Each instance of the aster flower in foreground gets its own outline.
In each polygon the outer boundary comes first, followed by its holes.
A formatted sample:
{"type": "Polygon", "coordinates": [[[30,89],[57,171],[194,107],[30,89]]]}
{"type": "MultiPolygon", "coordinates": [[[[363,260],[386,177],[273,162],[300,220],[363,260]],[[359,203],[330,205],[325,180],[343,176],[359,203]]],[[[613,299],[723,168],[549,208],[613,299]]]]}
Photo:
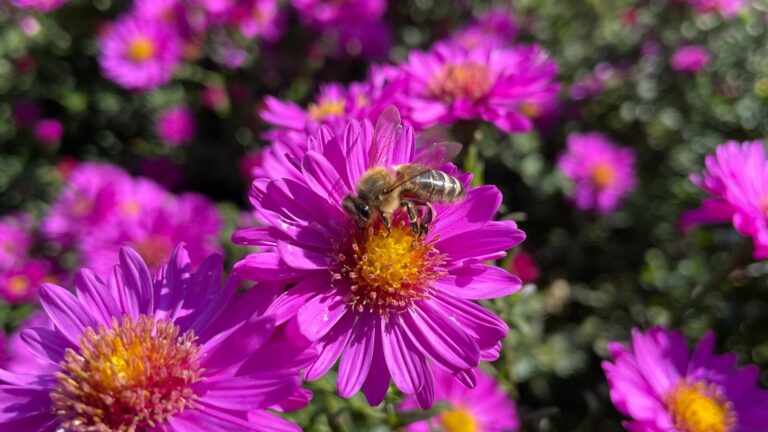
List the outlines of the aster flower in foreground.
{"type": "Polygon", "coordinates": [[[182,52],[181,41],[174,28],[161,21],[127,15],[114,22],[100,42],[100,50],[99,61],[104,75],[127,89],[144,90],[158,87],[170,81],[173,73],[180,63],[182,52]]]}
{"type": "MultiPolygon", "coordinates": [[[[411,424],[404,429],[408,432],[428,432],[435,431],[458,432],[513,432],[518,430],[519,424],[515,404],[493,378],[481,370],[476,368],[477,386],[473,389],[468,389],[459,384],[450,374],[440,369],[435,369],[435,401],[448,403],[450,407],[429,419],[411,424]]],[[[417,403],[413,397],[408,397],[398,408],[405,410],[417,408],[417,403]]]]}
{"type": "Polygon", "coordinates": [[[624,197],[635,188],[636,181],[634,165],[635,159],[634,153],[631,149],[618,147],[602,134],[596,133],[588,133],[582,134],[574,133],[568,136],[567,145],[567,151],[559,157],[558,165],[563,174],[574,183],[571,197],[577,208],[584,211],[595,210],[600,213],[608,213],[616,209],[624,197]]]}
{"type": "Polygon", "coordinates": [[[21,335],[26,329],[37,328],[44,328],[50,330],[54,330],[53,324],[45,313],[41,311],[36,311],[24,321],[17,331],[7,337],[5,347],[5,357],[0,363],[0,368],[19,374],[38,374],[53,373],[58,369],[58,365],[52,363],[39,357],[29,350],[26,344],[22,339],[21,335]]]}
{"type": "Polygon", "coordinates": [[[768,392],[758,389],[759,371],[756,366],[736,367],[737,356],[733,353],[718,355],[713,352],[715,337],[712,331],[703,337],[691,355],[684,337],[681,333],[657,327],[644,332],[634,329],[630,345],[626,347],[616,342],[609,344],[609,350],[613,361],[603,361],[603,366],[610,388],[611,399],[618,410],[633,418],[624,424],[627,430],[634,432],[743,432],[768,430],[768,392]]]}
{"type": "Polygon", "coordinates": [[[524,105],[531,100],[545,100],[558,92],[558,86],[554,81],[558,67],[539,46],[520,46],[505,48],[484,45],[469,49],[454,43],[437,43],[430,52],[412,51],[404,68],[404,80],[408,85],[397,100],[405,109],[406,117],[413,122],[415,127],[422,129],[438,124],[451,124],[458,120],[482,120],[492,123],[505,132],[522,132],[532,129],[532,121],[525,114],[524,105]]]}
{"type": "Polygon", "coordinates": [[[768,207],[768,163],[762,141],[743,142],[729,141],[716,148],[714,155],[708,155],[705,160],[706,170],[700,175],[691,175],[691,181],[713,197],[703,201],[700,208],[686,212],[681,218],[682,229],[686,229],[697,224],[721,223],[731,221],[738,232],[743,235],[752,237],[754,244],[754,258],[761,259],[768,257],[768,217],[765,212],[768,207]]]}
{"type": "Polygon", "coordinates": [[[219,256],[209,257],[197,272],[192,273],[184,247],[178,247],[158,278],[153,281],[146,266],[135,251],[122,249],[119,262],[106,283],[85,269],[75,279],[76,295],[56,285],[44,285],[41,291],[41,303],[55,327],[26,329],[21,335],[29,350],[56,367],[55,372],[22,374],[0,370],[0,403],[2,407],[1,429],[48,431],[130,430],[211,431],[216,430],[277,431],[300,430],[292,424],[266,411],[267,407],[278,406],[304,394],[300,388],[299,361],[295,348],[271,338],[274,328],[274,318],[262,314],[271,300],[268,289],[262,297],[252,296],[248,299],[254,310],[249,312],[231,305],[238,281],[230,278],[221,288],[222,261],[219,256]]]}
{"type": "MultiPolygon", "coordinates": [[[[320,357],[306,369],[306,378],[313,381],[326,373],[339,359],[338,390],[342,397],[350,397],[362,388],[370,404],[375,405],[383,401],[391,379],[405,394],[415,394],[420,406],[429,408],[434,397],[433,368],[443,368],[468,387],[475,387],[477,379],[474,369],[480,361],[498,359],[501,341],[509,329],[503,321],[473,301],[501,297],[518,291],[521,280],[502,269],[482,263],[502,256],[526,237],[513,221],[491,221],[501,202],[501,193],[492,185],[469,189],[464,200],[453,204],[434,204],[435,218],[425,239],[415,236],[401,211],[396,214],[389,232],[379,221],[361,230],[343,210],[340,202],[354,189],[365,169],[375,166],[389,167],[415,162],[415,140],[412,128],[402,126],[395,107],[386,108],[375,128],[368,122],[350,121],[343,135],[337,135],[324,125],[308,144],[309,150],[296,162],[302,176],[296,179],[256,179],[249,194],[257,216],[266,225],[240,230],[233,235],[234,243],[264,247],[269,251],[250,255],[235,265],[235,273],[250,280],[296,284],[279,297],[270,309],[280,323],[287,322],[319,347],[320,357]]],[[[444,166],[450,174],[457,175],[454,167],[444,166]]]]}

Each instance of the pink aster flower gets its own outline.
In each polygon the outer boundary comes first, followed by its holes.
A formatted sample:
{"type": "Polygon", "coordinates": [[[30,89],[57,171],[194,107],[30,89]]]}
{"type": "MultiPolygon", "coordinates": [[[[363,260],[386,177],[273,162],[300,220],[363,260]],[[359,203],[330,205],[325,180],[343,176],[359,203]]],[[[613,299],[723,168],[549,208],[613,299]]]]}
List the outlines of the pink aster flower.
{"type": "Polygon", "coordinates": [[[328,25],[332,25],[363,22],[371,22],[379,20],[385,12],[387,7],[387,0],[349,0],[341,2],[332,2],[320,0],[291,0],[291,3],[298,13],[301,20],[306,24],[318,27],[324,27],[328,25]]]}
{"type": "Polygon", "coordinates": [[[67,2],[67,0],[12,0],[11,2],[13,6],[22,9],[28,9],[44,13],[48,13],[58,8],[67,2]]]}
{"type": "Polygon", "coordinates": [[[558,67],[539,46],[521,46],[510,48],[499,48],[488,45],[467,49],[456,44],[438,43],[430,52],[412,51],[405,67],[406,90],[402,94],[401,104],[407,109],[407,116],[420,130],[438,124],[451,124],[458,120],[482,120],[492,123],[505,132],[520,132],[532,129],[532,123],[520,107],[531,99],[547,98],[559,90],[554,80],[558,67]]]}
{"type": "Polygon", "coordinates": [[[58,147],[59,144],[64,133],[64,127],[61,121],[54,119],[45,118],[47,119],[42,119],[37,122],[34,129],[34,136],[39,142],[49,147],[58,147]]]}
{"type": "Polygon", "coordinates": [[[602,134],[596,133],[574,133],[568,136],[567,145],[567,151],[559,157],[558,166],[565,176],[573,182],[573,188],[570,196],[576,207],[583,211],[594,210],[600,213],[609,213],[616,209],[627,194],[634,190],[636,182],[634,165],[635,161],[634,153],[631,149],[619,147],[602,134]]]}
{"type": "Polygon", "coordinates": [[[188,107],[179,106],[166,109],[159,114],[156,121],[156,131],[160,138],[167,144],[172,147],[178,147],[189,143],[194,137],[196,130],[194,114],[188,107]]]}
{"type": "Polygon", "coordinates": [[[671,66],[675,71],[685,73],[696,73],[702,70],[710,63],[711,55],[706,47],[699,45],[686,45],[677,48],[673,54],[671,61],[671,66]]]}
{"type": "Polygon", "coordinates": [[[32,220],[30,216],[22,213],[3,216],[0,220],[0,273],[11,267],[23,264],[28,258],[29,250],[33,243],[32,230],[32,220]]]}
{"type": "Polygon", "coordinates": [[[175,244],[185,242],[191,264],[194,268],[202,262],[204,258],[214,253],[221,253],[219,237],[223,222],[214,204],[202,195],[189,193],[152,202],[141,201],[144,194],[138,192],[135,196],[135,214],[119,218],[116,223],[106,224],[81,239],[79,247],[84,265],[100,275],[106,276],[109,270],[118,260],[117,249],[123,246],[129,246],[139,253],[153,274],[159,270],[161,265],[170,257],[175,244]]]}
{"type": "Polygon", "coordinates": [[[717,12],[728,18],[732,17],[738,14],[743,10],[748,7],[748,0],[688,0],[695,10],[700,13],[717,12]]]}
{"type": "Polygon", "coordinates": [[[284,32],[285,28],[286,15],[280,11],[280,5],[278,0],[245,0],[238,3],[232,13],[232,19],[239,29],[243,36],[250,39],[259,38],[271,42],[277,42],[284,32]]]}
{"type": "Polygon", "coordinates": [[[735,141],[729,141],[716,148],[714,155],[708,155],[705,161],[706,169],[701,175],[691,175],[692,182],[712,196],[704,201],[700,208],[685,213],[681,218],[682,229],[686,229],[697,224],[721,223],[731,221],[738,232],[743,235],[752,237],[755,246],[753,254],[756,259],[768,258],[768,166],[763,143],[758,141],[739,143],[735,141]]]}
{"type": "MultiPolygon", "coordinates": [[[[450,374],[440,369],[435,369],[435,401],[449,404],[450,408],[444,410],[427,420],[410,424],[405,428],[405,432],[426,432],[442,430],[450,432],[457,431],[508,432],[515,432],[520,428],[515,404],[493,378],[478,368],[474,371],[477,377],[477,386],[473,389],[468,389],[463,386],[450,374]]],[[[418,408],[417,401],[412,396],[406,398],[399,408],[402,410],[418,408]]]]}
{"type": "Polygon", "coordinates": [[[26,329],[37,328],[44,328],[50,330],[54,330],[53,324],[44,312],[36,311],[25,320],[16,332],[8,336],[5,347],[5,352],[6,356],[4,361],[0,362],[0,368],[20,374],[31,374],[52,373],[58,370],[56,366],[29,351],[22,339],[21,335],[26,329]]]}
{"type": "Polygon", "coordinates": [[[472,49],[484,45],[491,45],[503,47],[510,46],[517,35],[518,31],[518,24],[514,14],[508,7],[497,7],[486,11],[477,19],[451,36],[451,40],[468,49],[472,49]]]}
{"type": "Polygon", "coordinates": [[[718,355],[713,352],[715,337],[712,331],[703,337],[691,355],[684,337],[681,333],[657,327],[644,332],[633,330],[631,344],[627,347],[615,342],[608,346],[613,361],[603,361],[603,368],[609,383],[611,399],[618,410],[633,419],[623,424],[629,432],[739,432],[768,430],[768,392],[758,389],[759,370],[754,366],[736,367],[737,358],[735,354],[718,355]]]}
{"type": "MultiPolygon", "coordinates": [[[[324,125],[309,142],[309,150],[297,162],[302,177],[255,180],[249,195],[263,226],[242,229],[233,235],[233,242],[267,248],[266,252],[251,254],[235,265],[234,273],[252,280],[295,284],[277,299],[269,311],[317,345],[321,355],[305,371],[308,380],[321,378],[340,358],[338,378],[339,395],[348,398],[362,389],[371,405],[382,402],[391,379],[405,394],[415,394],[420,407],[431,406],[435,389],[433,368],[443,368],[470,389],[478,383],[474,369],[481,360],[493,360],[499,357],[500,342],[509,329],[503,321],[473,301],[501,297],[518,291],[521,281],[507,271],[484,263],[501,257],[526,237],[513,221],[491,221],[501,202],[501,193],[492,185],[469,189],[463,200],[453,204],[433,204],[435,217],[425,238],[415,236],[401,211],[396,212],[390,232],[378,220],[362,230],[342,209],[342,199],[354,190],[365,169],[377,166],[385,168],[415,162],[415,140],[412,128],[402,126],[396,108],[386,108],[374,129],[370,122],[350,121],[340,136],[324,125]]],[[[452,166],[445,165],[448,174],[458,175],[452,166]]],[[[461,181],[468,183],[468,176],[463,175],[461,181]]]]}
{"type": "Polygon", "coordinates": [[[168,83],[181,60],[181,41],[174,28],[160,21],[127,15],[114,22],[100,42],[100,52],[99,61],[104,75],[127,89],[144,90],[155,88],[168,83]]]}
{"type": "Polygon", "coordinates": [[[50,283],[41,288],[41,303],[55,327],[26,329],[21,335],[27,349],[54,367],[54,372],[23,374],[0,370],[0,404],[3,408],[0,425],[3,430],[53,431],[120,430],[150,430],[189,431],[193,430],[298,431],[298,427],[266,411],[270,407],[280,408],[307,394],[300,389],[301,351],[273,337],[275,319],[263,313],[272,297],[265,287],[262,296],[249,296],[249,310],[233,302],[238,281],[229,278],[221,288],[222,260],[219,256],[208,257],[197,272],[192,272],[185,249],[180,246],[155,280],[137,253],[130,249],[120,250],[120,261],[105,282],[88,270],[81,271],[75,279],[76,294],[50,283]]]}
{"type": "Polygon", "coordinates": [[[49,272],[49,266],[46,261],[38,260],[29,260],[22,264],[5,270],[0,275],[0,297],[7,302],[13,304],[32,302],[37,299],[39,286],[46,280],[49,272]]]}

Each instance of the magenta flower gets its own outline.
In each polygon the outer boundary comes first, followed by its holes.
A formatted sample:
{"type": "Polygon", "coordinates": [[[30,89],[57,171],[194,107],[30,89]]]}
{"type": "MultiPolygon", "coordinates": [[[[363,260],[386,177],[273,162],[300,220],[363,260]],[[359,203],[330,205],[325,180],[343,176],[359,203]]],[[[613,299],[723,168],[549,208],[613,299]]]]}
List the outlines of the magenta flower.
{"type": "Polygon", "coordinates": [[[13,304],[32,302],[36,300],[38,296],[38,286],[47,279],[49,272],[49,266],[46,261],[38,260],[28,260],[22,264],[5,270],[0,273],[0,297],[7,302],[13,304]]]}
{"type": "Polygon", "coordinates": [[[44,13],[48,13],[58,8],[67,2],[67,0],[11,0],[12,5],[18,8],[23,9],[28,9],[44,13]]]}
{"type": "Polygon", "coordinates": [[[320,0],[290,0],[293,6],[299,14],[300,19],[306,24],[321,28],[330,25],[349,24],[353,24],[361,22],[371,22],[379,20],[385,12],[387,7],[387,0],[349,0],[341,2],[332,2],[320,0]]]}
{"type": "Polygon", "coordinates": [[[36,374],[53,373],[57,370],[57,366],[46,360],[39,357],[29,350],[22,339],[21,335],[26,329],[37,328],[44,328],[50,330],[54,330],[53,324],[45,313],[40,311],[36,311],[25,320],[16,332],[8,336],[5,347],[6,358],[0,364],[0,368],[19,374],[36,374]]]}
{"type": "Polygon", "coordinates": [[[194,113],[187,107],[180,106],[166,109],[159,114],[156,121],[156,129],[157,133],[162,140],[171,147],[178,147],[189,143],[194,137],[196,131],[194,113]]]}
{"type": "Polygon", "coordinates": [[[174,28],[161,21],[127,15],[115,21],[100,42],[100,53],[99,60],[104,76],[128,89],[137,90],[145,90],[155,88],[168,83],[181,60],[181,41],[174,28]]]}
{"type": "MultiPolygon", "coordinates": [[[[501,297],[518,291],[521,280],[502,269],[482,263],[505,256],[505,251],[519,244],[526,235],[511,221],[491,221],[501,202],[501,193],[492,185],[469,189],[464,200],[451,205],[435,204],[435,219],[426,238],[415,237],[401,212],[395,216],[390,233],[378,221],[362,231],[342,209],[341,203],[369,166],[387,167],[414,162],[415,140],[412,128],[402,126],[396,108],[386,109],[374,130],[370,122],[350,121],[342,136],[323,125],[309,143],[309,150],[296,162],[302,176],[295,179],[256,179],[249,194],[257,215],[266,225],[239,230],[233,237],[234,243],[264,247],[267,251],[250,255],[235,265],[234,274],[261,282],[295,283],[270,308],[280,323],[287,322],[320,348],[320,356],[306,369],[306,378],[313,381],[326,373],[340,357],[338,387],[342,397],[350,397],[362,388],[370,404],[375,405],[383,400],[391,379],[405,394],[415,394],[421,407],[431,406],[434,395],[433,368],[444,368],[469,388],[475,386],[477,378],[474,371],[480,360],[495,360],[508,327],[503,321],[473,301],[501,297]]],[[[457,175],[454,167],[445,166],[449,173],[457,175]]]]}
{"type": "Polygon", "coordinates": [[[438,43],[430,52],[411,51],[405,70],[406,91],[402,93],[400,101],[406,109],[406,115],[420,130],[438,124],[451,124],[458,120],[482,120],[492,123],[505,132],[521,132],[532,129],[532,121],[525,114],[524,104],[529,101],[549,98],[559,90],[554,80],[558,67],[539,46],[522,46],[511,48],[499,48],[488,45],[467,49],[455,44],[438,43]]]}
{"type": "Polygon", "coordinates": [[[467,49],[471,49],[487,45],[503,47],[511,45],[518,33],[518,24],[514,13],[507,7],[496,7],[486,11],[477,19],[451,36],[451,40],[467,49]]]}
{"type": "Polygon", "coordinates": [[[3,216],[0,220],[0,273],[11,267],[23,264],[28,258],[29,250],[33,243],[32,232],[32,221],[31,217],[22,213],[3,216]]]}
{"type": "MultiPolygon", "coordinates": [[[[493,378],[478,368],[474,371],[477,377],[477,386],[473,389],[468,389],[459,384],[452,375],[440,369],[435,369],[435,401],[449,403],[450,408],[441,412],[428,420],[417,422],[409,425],[405,428],[405,432],[426,432],[442,430],[449,432],[477,431],[488,432],[515,432],[520,428],[515,404],[493,378]]],[[[412,397],[407,397],[400,406],[400,410],[417,408],[417,401],[412,397]]]]}
{"type": "Polygon", "coordinates": [[[566,152],[559,157],[558,166],[565,176],[573,182],[573,188],[570,196],[577,208],[583,211],[593,210],[604,214],[609,213],[616,209],[627,194],[634,190],[636,183],[634,163],[635,159],[634,152],[628,148],[621,148],[600,133],[588,133],[582,134],[574,133],[568,136],[566,152]]]}
{"type": "Polygon", "coordinates": [[[49,147],[58,147],[59,144],[64,133],[64,127],[61,121],[54,119],[41,119],[36,124],[34,130],[34,136],[39,142],[49,147]]]}
{"type": "Polygon", "coordinates": [[[262,296],[249,296],[249,310],[233,302],[237,281],[229,278],[221,288],[222,260],[220,256],[210,256],[194,274],[184,248],[180,245],[156,279],[152,279],[148,269],[137,253],[130,249],[121,249],[120,260],[106,283],[88,270],[81,271],[75,279],[76,294],[58,286],[47,284],[41,288],[41,301],[55,328],[30,328],[21,333],[26,348],[55,367],[55,371],[27,375],[0,370],[0,404],[3,408],[0,425],[3,430],[53,431],[58,430],[161,430],[176,431],[209,430],[276,431],[300,430],[295,426],[265,410],[270,407],[278,407],[306,394],[300,387],[299,369],[304,361],[297,348],[273,338],[274,318],[263,314],[271,299],[265,286],[262,296]]]}
{"type": "Polygon", "coordinates": [[[688,0],[695,10],[700,13],[717,12],[728,18],[735,16],[748,7],[748,0],[688,0]]]}
{"type": "Polygon", "coordinates": [[[768,161],[761,141],[739,143],[735,141],[729,141],[716,148],[714,155],[707,156],[705,161],[706,169],[701,175],[691,175],[692,182],[712,196],[704,201],[700,208],[684,213],[681,219],[682,228],[686,229],[697,224],[721,223],[731,221],[738,232],[743,235],[752,237],[754,244],[754,257],[759,260],[768,257],[768,196],[768,161]]]}
{"type": "Polygon", "coordinates": [[[132,202],[137,213],[118,218],[116,223],[105,224],[81,239],[79,248],[82,256],[83,266],[91,269],[97,274],[106,276],[109,270],[118,260],[117,249],[123,246],[128,246],[136,250],[154,275],[162,264],[169,259],[175,245],[184,241],[193,268],[200,264],[204,258],[214,253],[221,253],[219,237],[222,226],[222,221],[214,204],[202,195],[189,193],[174,197],[166,195],[165,199],[146,202],[142,190],[138,187],[132,202]]]}
{"type": "Polygon", "coordinates": [[[627,347],[613,341],[608,347],[613,361],[605,361],[602,365],[609,383],[611,399],[618,410],[633,419],[624,424],[626,430],[634,432],[739,432],[768,430],[768,392],[758,389],[759,370],[754,366],[736,367],[736,354],[717,355],[713,352],[715,337],[713,332],[708,332],[700,341],[694,352],[690,354],[684,337],[681,333],[657,327],[644,332],[633,330],[631,344],[627,347]]]}
{"type": "Polygon", "coordinates": [[[277,42],[285,31],[285,14],[280,11],[279,0],[245,0],[238,3],[232,13],[232,19],[239,29],[243,36],[250,39],[259,38],[269,42],[277,42]]]}
{"type": "Polygon", "coordinates": [[[518,251],[512,258],[510,265],[510,271],[517,275],[523,283],[533,283],[537,281],[540,275],[540,268],[534,257],[530,253],[523,251],[518,251]]]}
{"type": "Polygon", "coordinates": [[[702,70],[710,63],[711,55],[706,47],[699,45],[685,45],[677,48],[674,53],[671,59],[671,66],[675,71],[685,73],[696,73],[702,70]]]}

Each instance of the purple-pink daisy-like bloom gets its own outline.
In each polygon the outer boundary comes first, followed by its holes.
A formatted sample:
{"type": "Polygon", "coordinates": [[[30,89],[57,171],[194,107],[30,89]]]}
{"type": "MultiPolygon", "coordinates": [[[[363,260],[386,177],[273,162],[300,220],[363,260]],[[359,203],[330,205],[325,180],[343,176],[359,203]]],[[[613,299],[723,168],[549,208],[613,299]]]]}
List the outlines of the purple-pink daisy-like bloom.
{"type": "Polygon", "coordinates": [[[194,113],[187,107],[180,106],[169,108],[159,113],[156,122],[156,131],[160,138],[167,144],[172,147],[178,147],[189,143],[194,137],[196,131],[194,113]]]}
{"type": "Polygon", "coordinates": [[[280,5],[278,0],[246,0],[238,3],[232,13],[232,20],[240,30],[241,34],[247,38],[259,38],[268,42],[277,42],[284,33],[285,27],[286,15],[280,9],[280,5]]]}
{"type": "Polygon", "coordinates": [[[518,24],[514,13],[507,7],[497,7],[485,11],[479,18],[475,20],[466,27],[456,32],[450,39],[456,43],[468,49],[486,45],[490,45],[503,47],[511,45],[518,33],[518,24]]]}
{"type": "Polygon", "coordinates": [[[137,191],[135,198],[135,214],[117,219],[116,223],[107,224],[91,232],[81,240],[79,247],[84,265],[100,275],[107,275],[109,270],[118,260],[117,249],[123,246],[129,246],[139,253],[153,274],[158,271],[163,263],[168,260],[176,244],[184,241],[193,268],[200,264],[204,258],[214,253],[222,253],[219,238],[222,225],[222,220],[214,204],[203,195],[188,193],[149,203],[141,201],[143,193],[137,191]]]}
{"type": "Polygon", "coordinates": [[[47,261],[39,260],[28,260],[22,264],[5,270],[0,273],[0,297],[7,302],[13,304],[32,302],[36,300],[38,295],[38,288],[42,282],[46,280],[49,274],[49,265],[47,261]]]}
{"type": "Polygon", "coordinates": [[[46,146],[51,147],[58,147],[64,134],[64,126],[60,120],[47,118],[46,119],[42,119],[37,122],[34,128],[34,135],[37,140],[46,146]]]}
{"type": "Polygon", "coordinates": [[[22,9],[28,9],[44,13],[48,13],[60,7],[69,0],[12,0],[11,2],[13,6],[22,9]]]}
{"type": "MultiPolygon", "coordinates": [[[[451,407],[438,413],[430,419],[410,424],[404,430],[408,432],[427,432],[441,430],[448,432],[463,432],[467,431],[488,432],[515,432],[520,428],[515,404],[493,378],[478,368],[474,371],[477,378],[477,386],[473,389],[468,389],[463,386],[450,374],[440,369],[434,369],[435,381],[435,401],[447,403],[451,407]]],[[[418,408],[417,401],[411,396],[406,398],[399,408],[403,410],[418,408]]]]}
{"type": "Polygon", "coordinates": [[[702,13],[713,12],[718,12],[727,18],[733,17],[738,14],[743,10],[748,7],[748,0],[688,0],[697,12],[702,13]]]}
{"type": "Polygon", "coordinates": [[[482,120],[492,123],[505,132],[522,132],[532,129],[531,119],[525,115],[523,107],[528,100],[547,98],[557,93],[559,87],[554,80],[557,73],[557,66],[539,46],[520,46],[509,48],[502,48],[485,45],[470,49],[465,48],[454,43],[437,43],[430,52],[414,51],[410,53],[404,72],[407,87],[398,100],[406,110],[405,116],[411,120],[417,128],[424,129],[437,124],[451,124],[458,120],[482,120]]]}
{"type": "Polygon", "coordinates": [[[57,370],[57,366],[39,357],[27,349],[26,345],[22,339],[21,334],[24,330],[32,328],[44,328],[50,330],[54,330],[53,324],[45,313],[40,311],[36,311],[25,320],[16,332],[8,336],[5,347],[6,358],[0,362],[0,368],[16,373],[23,374],[31,374],[52,373],[57,370]]]}
{"type": "Polygon", "coordinates": [[[182,51],[181,41],[174,27],[158,20],[142,18],[138,16],[126,15],[114,22],[100,41],[100,51],[99,60],[104,76],[128,89],[135,90],[145,90],[162,86],[170,81],[175,70],[181,61],[182,51]]]}
{"type": "MultiPolygon", "coordinates": [[[[415,236],[402,211],[395,214],[390,231],[378,221],[362,229],[342,210],[342,199],[354,190],[363,173],[372,166],[390,169],[395,165],[415,163],[415,138],[411,126],[402,126],[396,108],[386,108],[374,129],[370,122],[350,121],[340,136],[324,125],[309,141],[309,150],[295,162],[301,177],[254,180],[250,195],[256,213],[264,225],[240,230],[232,236],[235,243],[268,248],[264,252],[251,254],[235,265],[234,273],[253,281],[294,283],[270,308],[280,323],[286,322],[319,347],[320,355],[305,371],[308,380],[321,378],[339,359],[338,394],[348,398],[362,389],[369,403],[376,406],[383,400],[391,379],[405,394],[415,394],[421,407],[431,406],[434,395],[433,368],[443,368],[469,388],[476,386],[475,368],[481,360],[495,360],[499,355],[501,341],[509,330],[505,322],[473,301],[501,297],[516,292],[522,284],[516,276],[484,262],[502,257],[526,237],[513,221],[491,221],[502,200],[499,190],[489,185],[470,189],[462,201],[452,204],[434,204],[435,218],[426,237],[415,236]]],[[[455,167],[445,165],[448,174],[458,176],[455,167]]],[[[460,175],[461,181],[467,184],[470,176],[460,175]]]]}
{"type": "Polygon", "coordinates": [[[361,22],[371,22],[379,20],[387,10],[387,0],[350,0],[339,2],[332,2],[321,0],[291,0],[291,3],[298,13],[300,18],[305,24],[320,28],[330,25],[346,24],[348,23],[353,24],[361,22]]]}
{"type": "Polygon", "coordinates": [[[635,169],[635,157],[632,149],[619,147],[602,134],[594,133],[574,133],[568,136],[567,143],[567,151],[559,157],[558,166],[565,176],[573,182],[573,187],[570,196],[577,208],[584,211],[594,210],[600,213],[609,213],[616,209],[627,194],[634,190],[636,184],[635,169]]]}
{"type": "Polygon", "coordinates": [[[27,349],[56,368],[54,372],[23,374],[0,370],[0,404],[3,408],[0,425],[3,430],[67,431],[106,430],[153,430],[180,431],[204,430],[275,431],[299,431],[298,427],[268,412],[269,407],[281,408],[296,398],[307,398],[300,386],[299,369],[306,358],[300,350],[275,337],[275,318],[264,313],[276,291],[262,287],[260,294],[248,297],[247,308],[234,302],[238,281],[230,278],[220,287],[223,259],[215,255],[206,259],[197,272],[193,272],[184,248],[180,246],[156,278],[152,278],[148,269],[137,253],[130,249],[121,249],[119,262],[105,282],[89,270],[80,271],[75,280],[76,294],[56,285],[46,284],[41,288],[41,302],[54,327],[25,329],[21,336],[27,349]]]}
{"type": "Polygon", "coordinates": [[[765,154],[764,145],[761,141],[743,142],[729,141],[716,148],[714,155],[708,155],[705,160],[706,170],[700,175],[691,175],[691,181],[713,197],[703,201],[700,208],[686,212],[681,218],[682,229],[686,229],[697,224],[721,223],[730,221],[740,234],[751,237],[754,243],[753,256],[757,259],[768,258],[768,161],[765,154]]]}
{"type": "Polygon", "coordinates": [[[685,339],[682,333],[658,327],[644,332],[633,330],[631,343],[626,347],[616,342],[609,344],[609,351],[613,360],[603,362],[603,368],[609,383],[611,399],[618,410],[633,419],[624,423],[626,430],[633,432],[743,432],[768,430],[768,392],[758,389],[759,370],[756,366],[736,367],[736,354],[718,355],[714,353],[715,335],[710,331],[703,337],[694,351],[690,353],[685,339]]]}
{"type": "Polygon", "coordinates": [[[33,243],[32,230],[32,219],[29,215],[22,213],[3,216],[0,220],[0,272],[14,266],[20,265],[28,259],[29,250],[33,243]]]}
{"type": "Polygon", "coordinates": [[[709,50],[705,47],[700,45],[685,45],[677,48],[671,58],[670,63],[673,69],[678,72],[689,73],[696,73],[702,70],[710,63],[711,57],[709,50]]]}

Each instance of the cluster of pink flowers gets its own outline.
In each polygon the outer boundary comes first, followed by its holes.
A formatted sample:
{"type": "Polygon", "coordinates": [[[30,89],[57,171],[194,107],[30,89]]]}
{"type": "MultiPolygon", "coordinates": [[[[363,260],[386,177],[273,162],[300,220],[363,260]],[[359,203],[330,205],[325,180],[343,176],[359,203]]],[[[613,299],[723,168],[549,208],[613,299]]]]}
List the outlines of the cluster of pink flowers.
{"type": "Polygon", "coordinates": [[[66,248],[72,248],[77,252],[83,265],[106,277],[108,271],[117,261],[117,247],[130,246],[139,252],[152,271],[156,271],[162,262],[166,261],[177,243],[185,241],[192,264],[197,266],[206,256],[220,251],[219,237],[222,223],[214,204],[202,195],[187,192],[176,197],[151,180],[144,178],[134,178],[121,169],[112,165],[95,163],[82,163],[71,172],[58,198],[53,204],[40,225],[43,236],[66,248]]]}
{"type": "Polygon", "coordinates": [[[0,219],[0,298],[9,303],[22,303],[36,300],[39,285],[46,280],[52,280],[51,272],[54,270],[48,260],[37,258],[32,255],[32,249],[35,243],[32,218],[25,214],[15,214],[5,216],[0,219]]]}

